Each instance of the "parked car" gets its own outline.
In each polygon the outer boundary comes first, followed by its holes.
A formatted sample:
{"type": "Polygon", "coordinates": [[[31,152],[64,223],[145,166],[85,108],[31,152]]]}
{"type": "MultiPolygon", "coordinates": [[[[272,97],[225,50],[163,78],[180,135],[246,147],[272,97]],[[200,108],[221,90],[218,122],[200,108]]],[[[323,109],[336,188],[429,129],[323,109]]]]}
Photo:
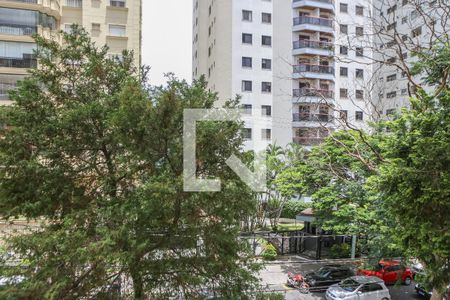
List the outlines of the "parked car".
{"type": "Polygon", "coordinates": [[[393,284],[399,281],[399,280],[406,285],[410,285],[413,279],[413,275],[410,269],[401,265],[400,261],[392,260],[381,260],[378,265],[374,270],[360,269],[357,271],[357,275],[371,276],[375,276],[383,280],[387,284],[393,284]]]}
{"type": "MultiPolygon", "coordinates": [[[[431,299],[432,295],[432,291],[426,288],[420,284],[419,283],[415,285],[415,289],[418,296],[423,299],[431,299]]],[[[450,285],[449,285],[444,296],[444,300],[450,300],[449,298],[450,294],[450,285]]]]}
{"type": "Polygon", "coordinates": [[[326,294],[326,300],[331,300],[390,300],[391,298],[388,290],[383,280],[377,277],[373,276],[355,276],[348,278],[337,284],[335,284],[328,288],[326,294]]]}
{"type": "Polygon", "coordinates": [[[307,273],[303,276],[305,281],[308,285],[310,290],[315,291],[326,290],[330,286],[339,282],[346,278],[350,277],[355,275],[353,270],[350,267],[341,265],[325,265],[316,271],[307,273]]]}

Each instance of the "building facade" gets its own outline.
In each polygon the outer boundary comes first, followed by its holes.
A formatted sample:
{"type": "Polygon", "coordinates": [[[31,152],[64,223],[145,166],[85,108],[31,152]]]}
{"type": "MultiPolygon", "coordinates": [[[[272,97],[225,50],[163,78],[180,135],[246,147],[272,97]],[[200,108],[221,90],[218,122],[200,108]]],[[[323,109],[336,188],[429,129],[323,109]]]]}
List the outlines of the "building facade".
{"type": "Polygon", "coordinates": [[[36,48],[32,35],[37,33],[49,38],[51,37],[58,38],[57,33],[60,29],[69,30],[71,25],[75,23],[84,27],[91,35],[94,42],[98,45],[109,45],[111,55],[120,54],[124,49],[133,50],[136,56],[136,64],[140,65],[141,45],[141,0],[111,0],[105,1],[93,0],[0,0],[0,104],[5,105],[12,103],[8,100],[8,90],[16,86],[17,81],[23,79],[29,69],[38,66],[32,51],[36,48]]]}

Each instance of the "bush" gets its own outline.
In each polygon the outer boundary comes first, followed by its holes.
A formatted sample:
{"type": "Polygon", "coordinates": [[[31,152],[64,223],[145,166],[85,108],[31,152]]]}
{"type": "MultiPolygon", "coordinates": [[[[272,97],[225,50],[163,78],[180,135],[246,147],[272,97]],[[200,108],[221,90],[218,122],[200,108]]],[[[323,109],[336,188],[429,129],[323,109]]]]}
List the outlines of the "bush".
{"type": "Polygon", "coordinates": [[[275,260],[277,256],[277,252],[275,247],[271,244],[269,244],[265,246],[264,250],[261,255],[266,260],[275,260]]]}
{"type": "Polygon", "coordinates": [[[274,293],[261,293],[256,296],[256,300],[284,300],[285,298],[283,294],[272,292],[274,293]]]}
{"type": "Polygon", "coordinates": [[[311,203],[307,203],[297,200],[291,200],[287,202],[286,202],[284,206],[281,215],[282,219],[283,218],[295,219],[298,214],[305,209],[309,207],[311,207],[311,203]]]}
{"type": "Polygon", "coordinates": [[[330,257],[333,258],[349,258],[351,255],[351,247],[349,244],[345,243],[341,244],[336,244],[331,247],[330,252],[330,257]]]}

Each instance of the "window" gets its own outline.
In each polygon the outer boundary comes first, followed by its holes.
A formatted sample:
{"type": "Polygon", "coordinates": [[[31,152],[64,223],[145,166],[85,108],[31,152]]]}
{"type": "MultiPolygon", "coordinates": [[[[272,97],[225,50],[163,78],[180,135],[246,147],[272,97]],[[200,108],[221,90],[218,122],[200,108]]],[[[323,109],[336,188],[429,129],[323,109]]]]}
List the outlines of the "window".
{"type": "Polygon", "coordinates": [[[243,21],[247,21],[251,22],[252,20],[252,11],[246,10],[242,10],[242,19],[243,21]]]}
{"type": "Polygon", "coordinates": [[[348,47],[344,46],[340,46],[340,54],[343,55],[348,55],[348,47]]]}
{"type": "Polygon", "coordinates": [[[421,35],[422,31],[422,27],[417,27],[417,28],[413,30],[411,35],[412,35],[413,38],[418,36],[421,35]]]}
{"type": "Polygon", "coordinates": [[[393,81],[397,79],[397,75],[395,74],[387,76],[386,81],[389,82],[393,81]]]}
{"type": "Polygon", "coordinates": [[[264,36],[263,34],[262,39],[262,45],[265,46],[271,46],[272,44],[272,40],[271,36],[264,36]]]}
{"type": "Polygon", "coordinates": [[[356,48],[355,52],[357,57],[363,57],[364,55],[364,49],[361,47],[356,47],[356,48]]]}
{"type": "Polygon", "coordinates": [[[252,140],[252,129],[250,128],[244,128],[242,131],[244,140],[252,140]]]}
{"type": "Polygon", "coordinates": [[[112,36],[126,36],[126,26],[124,25],[109,25],[109,34],[112,36]]]}
{"type": "Polygon", "coordinates": [[[348,13],[348,4],[342,3],[340,3],[340,12],[343,13],[348,13]]]}
{"type": "Polygon", "coordinates": [[[96,23],[92,23],[91,27],[92,25],[91,29],[94,33],[94,31],[96,32],[100,31],[101,25],[102,24],[96,23]]]}
{"type": "Polygon", "coordinates": [[[347,77],[348,75],[348,68],[344,67],[340,67],[340,76],[347,77]]]}
{"type": "Polygon", "coordinates": [[[396,62],[396,57],[392,57],[388,59],[387,58],[387,62],[392,64],[396,62]]]}
{"type": "Polygon", "coordinates": [[[346,121],[348,117],[348,111],[346,110],[341,110],[340,113],[340,119],[346,121]]]}
{"type": "Polygon", "coordinates": [[[340,91],[340,98],[347,98],[348,96],[348,89],[341,88],[340,91]]]}
{"type": "Polygon", "coordinates": [[[272,23],[272,15],[269,13],[262,13],[262,23],[266,23],[268,24],[272,23]]]}
{"type": "Polygon", "coordinates": [[[355,114],[355,120],[358,121],[363,121],[363,112],[361,111],[356,111],[355,114]]]}
{"type": "Polygon", "coordinates": [[[411,20],[412,20],[416,19],[419,15],[418,11],[416,10],[415,10],[411,12],[411,20]]]}
{"type": "Polygon", "coordinates": [[[341,24],[340,27],[340,33],[345,34],[349,33],[348,32],[348,25],[341,24]]]}
{"type": "Polygon", "coordinates": [[[261,91],[264,93],[270,93],[271,91],[271,82],[262,82],[261,87],[261,91]]]}
{"type": "Polygon", "coordinates": [[[20,42],[0,41],[0,67],[30,68],[36,67],[36,60],[33,51],[36,50],[36,44],[32,43],[20,42]]]}
{"type": "Polygon", "coordinates": [[[396,111],[396,109],[387,109],[386,111],[386,115],[389,116],[390,115],[394,115],[396,111]]]}
{"type": "Polygon", "coordinates": [[[271,59],[262,59],[262,69],[267,70],[271,70],[271,59]]]}
{"type": "Polygon", "coordinates": [[[397,8],[397,5],[395,5],[391,6],[389,9],[388,7],[387,13],[389,14],[395,12],[397,8]]]}
{"type": "Polygon", "coordinates": [[[355,32],[356,36],[363,36],[364,34],[364,28],[362,27],[356,27],[355,32]]]}
{"type": "Polygon", "coordinates": [[[357,6],[356,5],[355,10],[356,15],[363,16],[364,14],[364,7],[362,6],[357,6]]]}
{"type": "Polygon", "coordinates": [[[364,91],[362,90],[357,90],[356,89],[355,94],[356,99],[360,100],[364,98],[364,91]]]}
{"type": "Polygon", "coordinates": [[[247,68],[252,68],[252,58],[250,57],[242,57],[242,67],[247,68]]]}
{"type": "Polygon", "coordinates": [[[396,22],[394,22],[392,23],[387,26],[387,30],[389,31],[395,29],[396,27],[396,22]]]}
{"type": "Polygon", "coordinates": [[[402,35],[402,41],[407,41],[408,39],[408,35],[404,34],[406,35],[402,35]]]}
{"type": "Polygon", "coordinates": [[[262,129],[262,140],[271,140],[271,129],[262,129]]]}
{"type": "Polygon", "coordinates": [[[252,81],[243,80],[242,83],[242,91],[245,92],[251,92],[252,90],[252,81]]]}
{"type": "Polygon", "coordinates": [[[252,34],[244,33],[242,35],[242,43],[247,44],[252,44],[252,34]]]}
{"type": "Polygon", "coordinates": [[[401,89],[401,95],[407,95],[408,94],[408,90],[405,88],[406,89],[401,89]]]}
{"type": "Polygon", "coordinates": [[[391,92],[390,92],[386,94],[386,97],[389,99],[395,98],[397,96],[397,92],[395,91],[391,92]]]}
{"type": "Polygon", "coordinates": [[[364,70],[362,69],[356,69],[356,78],[362,78],[360,79],[364,78],[364,70]]]}
{"type": "Polygon", "coordinates": [[[252,113],[252,105],[250,104],[243,104],[241,107],[242,113],[247,115],[251,115],[252,113]]]}
{"type": "Polygon", "coordinates": [[[124,0],[110,0],[110,6],[117,7],[125,7],[126,1],[124,0]]]}
{"type": "Polygon", "coordinates": [[[262,105],[261,108],[262,112],[262,116],[265,116],[270,117],[272,115],[271,110],[271,106],[269,105],[262,105]]]}

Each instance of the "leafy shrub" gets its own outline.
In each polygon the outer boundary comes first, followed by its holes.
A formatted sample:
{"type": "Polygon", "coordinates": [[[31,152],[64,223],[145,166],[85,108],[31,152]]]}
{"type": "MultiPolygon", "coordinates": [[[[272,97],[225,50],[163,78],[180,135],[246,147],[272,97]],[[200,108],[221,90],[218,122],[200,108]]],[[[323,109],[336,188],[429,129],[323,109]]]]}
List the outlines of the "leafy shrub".
{"type": "Polygon", "coordinates": [[[271,244],[269,244],[265,246],[264,250],[261,255],[266,260],[275,260],[277,256],[277,252],[275,247],[271,244]]]}
{"type": "Polygon", "coordinates": [[[261,293],[256,296],[256,300],[284,300],[285,298],[283,294],[272,292],[274,293],[261,293]]]}
{"type": "Polygon", "coordinates": [[[349,244],[345,243],[341,244],[336,244],[331,247],[330,252],[330,257],[333,258],[346,258],[350,257],[351,253],[351,247],[349,244]]]}
{"type": "Polygon", "coordinates": [[[295,219],[298,214],[302,211],[309,207],[311,207],[311,203],[306,203],[301,201],[295,200],[291,200],[287,202],[286,202],[283,208],[281,215],[282,218],[286,218],[295,219]]]}

